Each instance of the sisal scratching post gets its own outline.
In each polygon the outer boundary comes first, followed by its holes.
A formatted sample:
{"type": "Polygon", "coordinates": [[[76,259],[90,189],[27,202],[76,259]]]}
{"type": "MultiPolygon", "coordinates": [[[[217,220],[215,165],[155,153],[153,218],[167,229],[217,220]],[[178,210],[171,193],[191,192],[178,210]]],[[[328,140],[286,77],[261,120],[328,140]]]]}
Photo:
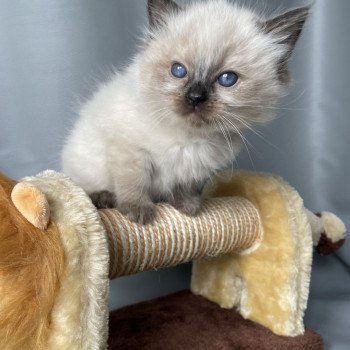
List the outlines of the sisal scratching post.
{"type": "Polygon", "coordinates": [[[234,252],[252,251],[258,246],[262,239],[262,227],[258,210],[246,198],[236,198],[214,198],[206,200],[199,215],[195,217],[186,216],[167,204],[159,205],[156,219],[154,223],[147,225],[142,225],[131,222],[116,210],[100,210],[99,213],[108,236],[110,257],[110,279],[148,270],[173,266],[204,257],[211,258],[234,252]]]}

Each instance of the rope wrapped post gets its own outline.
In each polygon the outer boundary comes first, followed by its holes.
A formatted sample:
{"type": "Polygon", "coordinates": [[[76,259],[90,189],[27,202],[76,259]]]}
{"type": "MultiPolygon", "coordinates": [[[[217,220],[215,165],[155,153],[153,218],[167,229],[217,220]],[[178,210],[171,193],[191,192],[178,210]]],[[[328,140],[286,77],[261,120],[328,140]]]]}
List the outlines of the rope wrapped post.
{"type": "Polygon", "coordinates": [[[148,225],[142,225],[131,222],[115,209],[105,209],[98,211],[108,234],[110,258],[110,279],[133,274],[143,271],[173,266],[201,258],[213,258],[223,254],[232,253],[241,253],[253,250],[260,244],[263,234],[262,225],[258,211],[251,202],[246,199],[238,197],[228,197],[224,198],[213,198],[205,200],[200,214],[195,217],[186,216],[167,204],[159,204],[155,222],[148,225]]]}

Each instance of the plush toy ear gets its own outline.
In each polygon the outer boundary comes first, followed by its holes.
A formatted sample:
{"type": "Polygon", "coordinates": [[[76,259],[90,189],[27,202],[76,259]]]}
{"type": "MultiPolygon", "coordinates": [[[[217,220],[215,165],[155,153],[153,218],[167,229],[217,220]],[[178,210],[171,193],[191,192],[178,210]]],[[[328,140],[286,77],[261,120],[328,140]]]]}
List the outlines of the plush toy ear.
{"type": "Polygon", "coordinates": [[[24,217],[33,225],[38,228],[42,230],[46,229],[48,225],[50,217],[50,211],[48,202],[45,196],[41,191],[31,184],[24,182],[16,184],[12,191],[11,196],[12,201],[15,206],[24,217]]]}
{"type": "Polygon", "coordinates": [[[148,14],[150,27],[151,29],[158,28],[164,25],[165,21],[165,17],[170,13],[174,13],[178,12],[181,8],[181,7],[171,0],[148,0],[148,14]]]}

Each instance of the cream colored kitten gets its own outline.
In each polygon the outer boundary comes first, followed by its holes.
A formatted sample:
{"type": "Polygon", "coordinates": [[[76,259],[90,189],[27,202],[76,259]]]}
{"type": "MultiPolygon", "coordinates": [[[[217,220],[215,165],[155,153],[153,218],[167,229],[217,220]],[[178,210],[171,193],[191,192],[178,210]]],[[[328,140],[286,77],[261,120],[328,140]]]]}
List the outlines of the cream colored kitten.
{"type": "Polygon", "coordinates": [[[100,207],[115,205],[132,220],[145,223],[153,219],[156,201],[167,201],[189,215],[195,215],[200,208],[200,188],[211,175],[232,163],[240,148],[242,131],[253,124],[265,122],[274,117],[274,106],[285,93],[289,80],[287,62],[296,43],[308,14],[308,8],[300,8],[271,19],[262,18],[249,10],[238,7],[222,0],[193,3],[183,8],[170,0],[148,0],[148,8],[150,25],[143,48],[124,72],[117,74],[99,88],[91,100],[82,108],[79,118],[68,139],[62,154],[63,171],[90,193],[94,202],[100,207]]]}

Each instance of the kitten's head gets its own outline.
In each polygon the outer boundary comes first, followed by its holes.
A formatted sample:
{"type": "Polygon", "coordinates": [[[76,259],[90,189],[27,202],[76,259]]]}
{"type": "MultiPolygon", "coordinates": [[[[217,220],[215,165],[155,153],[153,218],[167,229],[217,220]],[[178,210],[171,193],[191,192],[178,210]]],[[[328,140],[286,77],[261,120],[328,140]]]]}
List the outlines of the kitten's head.
{"type": "Polygon", "coordinates": [[[274,106],[285,93],[289,82],[289,76],[287,64],[309,12],[307,8],[299,8],[270,19],[262,18],[248,10],[231,4],[227,1],[221,0],[194,3],[182,8],[171,0],[148,0],[149,30],[145,48],[137,60],[139,74],[142,74],[141,85],[142,92],[147,98],[155,113],[162,114],[168,121],[208,130],[222,127],[223,123],[233,131],[238,131],[254,122],[265,122],[274,116],[274,106]]]}

